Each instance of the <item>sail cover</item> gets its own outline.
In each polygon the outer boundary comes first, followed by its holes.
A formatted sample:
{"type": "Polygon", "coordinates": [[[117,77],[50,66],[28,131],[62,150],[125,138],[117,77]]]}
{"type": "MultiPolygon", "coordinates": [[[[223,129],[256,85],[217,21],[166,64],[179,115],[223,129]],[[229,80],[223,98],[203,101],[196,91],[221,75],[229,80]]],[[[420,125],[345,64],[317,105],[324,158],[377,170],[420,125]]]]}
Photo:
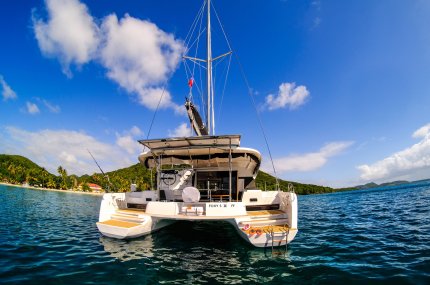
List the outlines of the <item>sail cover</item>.
{"type": "Polygon", "coordinates": [[[186,101],[185,105],[190,122],[197,136],[208,135],[208,131],[206,127],[203,123],[202,119],[199,113],[192,102],[188,99],[186,99],[186,101]]]}

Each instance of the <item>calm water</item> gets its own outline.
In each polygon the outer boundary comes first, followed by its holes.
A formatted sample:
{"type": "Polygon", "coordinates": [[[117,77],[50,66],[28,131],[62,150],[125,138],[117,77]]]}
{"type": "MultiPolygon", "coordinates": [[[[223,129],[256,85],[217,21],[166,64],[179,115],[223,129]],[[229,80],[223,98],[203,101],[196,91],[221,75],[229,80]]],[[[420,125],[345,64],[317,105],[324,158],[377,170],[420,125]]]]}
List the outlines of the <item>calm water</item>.
{"type": "Polygon", "coordinates": [[[387,284],[430,284],[430,185],[418,185],[353,192],[299,197],[300,230],[295,240],[289,247],[286,253],[284,248],[273,251],[250,247],[238,237],[233,229],[227,224],[217,225],[202,223],[178,223],[150,236],[130,241],[122,241],[101,237],[95,225],[98,217],[100,197],[25,189],[0,186],[0,284],[72,284],[81,283],[116,284],[190,284],[203,283],[252,284],[265,282],[275,284],[346,284],[362,284],[366,283],[387,284]]]}

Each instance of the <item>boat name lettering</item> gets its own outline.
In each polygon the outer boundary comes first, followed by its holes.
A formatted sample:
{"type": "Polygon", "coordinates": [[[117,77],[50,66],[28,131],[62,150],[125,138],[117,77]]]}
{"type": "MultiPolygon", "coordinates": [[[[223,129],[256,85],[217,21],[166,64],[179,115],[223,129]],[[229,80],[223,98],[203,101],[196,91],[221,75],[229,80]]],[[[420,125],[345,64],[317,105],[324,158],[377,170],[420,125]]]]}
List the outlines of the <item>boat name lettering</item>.
{"type": "Polygon", "coordinates": [[[208,207],[213,208],[225,208],[229,207],[231,208],[235,207],[235,204],[231,204],[224,203],[220,204],[209,204],[208,207]]]}

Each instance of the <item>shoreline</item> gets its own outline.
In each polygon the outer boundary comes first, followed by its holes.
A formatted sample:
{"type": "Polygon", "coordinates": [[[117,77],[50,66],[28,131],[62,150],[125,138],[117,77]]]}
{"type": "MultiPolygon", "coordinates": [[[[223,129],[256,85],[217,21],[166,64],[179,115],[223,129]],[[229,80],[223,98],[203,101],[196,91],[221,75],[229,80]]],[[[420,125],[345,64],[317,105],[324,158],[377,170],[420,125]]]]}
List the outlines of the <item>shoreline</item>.
{"type": "Polygon", "coordinates": [[[0,185],[15,187],[25,188],[28,189],[45,191],[60,192],[67,193],[82,194],[96,196],[102,196],[106,193],[102,192],[104,193],[87,192],[70,190],[63,190],[50,188],[46,188],[30,186],[26,186],[8,183],[4,182],[0,182],[0,185]]]}

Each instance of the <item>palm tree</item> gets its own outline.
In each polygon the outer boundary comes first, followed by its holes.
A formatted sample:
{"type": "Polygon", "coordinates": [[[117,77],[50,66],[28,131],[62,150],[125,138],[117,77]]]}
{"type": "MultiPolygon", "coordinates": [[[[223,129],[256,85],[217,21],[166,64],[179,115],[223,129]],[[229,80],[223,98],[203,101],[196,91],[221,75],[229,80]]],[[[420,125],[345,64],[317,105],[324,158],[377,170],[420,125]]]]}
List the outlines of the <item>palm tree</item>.
{"type": "Polygon", "coordinates": [[[61,176],[62,182],[60,186],[62,189],[66,189],[68,188],[66,179],[68,175],[67,176],[67,172],[66,169],[61,166],[60,165],[57,169],[57,171],[60,175],[61,176]]]}
{"type": "Polygon", "coordinates": [[[51,178],[53,177],[50,177],[47,183],[47,187],[50,188],[56,188],[56,182],[51,178]]]}
{"type": "Polygon", "coordinates": [[[46,178],[48,178],[48,173],[45,168],[42,168],[41,172],[40,176],[41,174],[42,180],[42,187],[46,187],[46,178]]]}

